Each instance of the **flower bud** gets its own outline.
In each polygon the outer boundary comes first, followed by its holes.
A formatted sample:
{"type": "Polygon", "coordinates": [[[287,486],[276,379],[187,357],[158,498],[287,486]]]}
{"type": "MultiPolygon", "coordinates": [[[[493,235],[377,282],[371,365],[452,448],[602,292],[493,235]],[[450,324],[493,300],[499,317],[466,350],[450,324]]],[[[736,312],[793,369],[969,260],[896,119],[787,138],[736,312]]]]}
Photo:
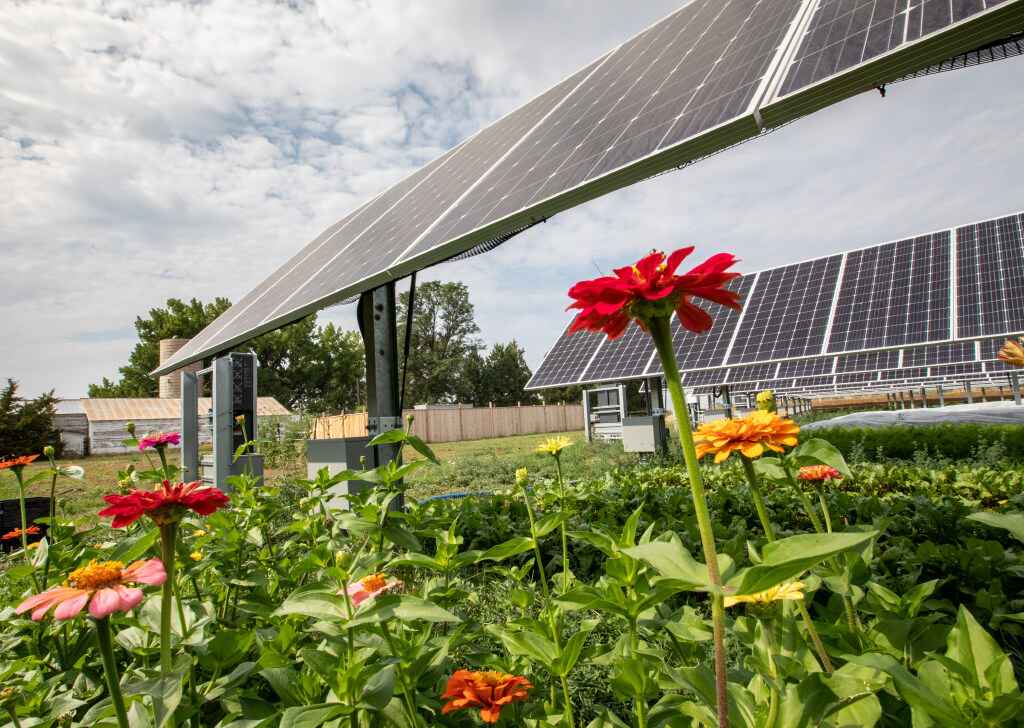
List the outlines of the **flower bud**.
{"type": "Polygon", "coordinates": [[[126,430],[130,436],[134,437],[136,434],[136,427],[134,422],[130,421],[126,423],[126,430]]]}
{"type": "Polygon", "coordinates": [[[48,445],[44,447],[43,452],[44,456],[48,458],[48,459],[52,459],[55,453],[55,449],[52,445],[48,445]]]}
{"type": "Polygon", "coordinates": [[[524,468],[518,468],[515,472],[515,481],[517,485],[521,486],[525,485],[528,479],[528,472],[527,468],[523,467],[524,468]]]}

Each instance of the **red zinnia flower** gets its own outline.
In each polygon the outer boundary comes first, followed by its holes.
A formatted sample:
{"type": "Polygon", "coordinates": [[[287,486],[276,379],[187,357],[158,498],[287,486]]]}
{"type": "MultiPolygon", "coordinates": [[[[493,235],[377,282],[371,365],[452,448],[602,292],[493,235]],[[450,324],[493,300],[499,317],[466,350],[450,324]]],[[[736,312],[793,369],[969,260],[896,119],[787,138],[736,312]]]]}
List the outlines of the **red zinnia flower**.
{"type": "Polygon", "coordinates": [[[450,700],[442,708],[443,714],[466,708],[480,708],[480,717],[485,723],[492,724],[498,722],[502,708],[514,702],[520,702],[528,699],[528,692],[533,686],[525,677],[495,672],[477,672],[462,669],[455,672],[449,679],[442,699],[450,700]]]}
{"type": "MultiPolygon", "coordinates": [[[[11,540],[20,538],[23,532],[21,528],[16,528],[1,536],[0,535],[0,540],[11,540]]],[[[27,536],[40,534],[40,527],[33,525],[25,529],[23,533],[27,536]]]]}
{"type": "Polygon", "coordinates": [[[738,261],[732,254],[718,253],[683,275],[675,275],[676,268],[694,250],[692,246],[676,250],[666,260],[665,253],[656,250],[632,266],[613,270],[615,275],[579,282],[568,291],[574,301],[568,309],[581,309],[570,327],[570,333],[582,330],[605,332],[612,340],[621,336],[633,318],[646,329],[646,320],[655,316],[669,316],[674,309],[682,326],[698,334],[710,329],[713,322],[709,314],[690,301],[694,297],[706,299],[737,310],[741,309],[738,294],[725,288],[724,284],[741,274],[726,270],[738,261]]]}
{"type": "Polygon", "coordinates": [[[4,459],[0,459],[0,470],[5,469],[10,469],[19,470],[36,460],[40,456],[37,454],[4,459]]]}
{"type": "Polygon", "coordinates": [[[809,481],[816,482],[842,479],[841,473],[836,469],[826,465],[814,465],[801,467],[798,472],[798,479],[805,481],[809,481]]]}
{"type": "Polygon", "coordinates": [[[138,448],[141,451],[151,448],[165,447],[168,445],[172,445],[176,446],[180,444],[180,433],[176,432],[152,432],[143,437],[139,442],[138,448]]]}
{"type": "Polygon", "coordinates": [[[159,525],[180,521],[186,510],[191,510],[202,516],[211,514],[228,503],[228,496],[215,487],[203,485],[201,481],[171,485],[166,479],[160,487],[153,491],[133,490],[125,495],[111,494],[103,497],[110,506],[98,512],[100,516],[113,516],[112,526],[117,528],[129,525],[142,516],[147,515],[159,525]]]}

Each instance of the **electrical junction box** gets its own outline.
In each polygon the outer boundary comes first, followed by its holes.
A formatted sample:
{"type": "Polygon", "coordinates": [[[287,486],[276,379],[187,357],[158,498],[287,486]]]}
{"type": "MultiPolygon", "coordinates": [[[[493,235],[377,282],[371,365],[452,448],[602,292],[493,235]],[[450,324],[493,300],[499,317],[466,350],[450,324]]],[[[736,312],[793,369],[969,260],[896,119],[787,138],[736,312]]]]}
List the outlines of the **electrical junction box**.
{"type": "Polygon", "coordinates": [[[622,437],[623,447],[626,452],[647,453],[663,452],[667,438],[664,414],[644,416],[629,416],[624,419],[622,425],[622,437]]]}
{"type": "MultiPolygon", "coordinates": [[[[375,467],[373,449],[368,446],[370,437],[349,437],[347,438],[312,439],[307,441],[307,479],[314,480],[320,470],[326,467],[330,476],[346,470],[360,470],[375,467]]],[[[347,495],[361,492],[371,487],[371,482],[351,480],[339,483],[331,489],[331,497],[328,503],[333,508],[348,509],[347,495]]]]}

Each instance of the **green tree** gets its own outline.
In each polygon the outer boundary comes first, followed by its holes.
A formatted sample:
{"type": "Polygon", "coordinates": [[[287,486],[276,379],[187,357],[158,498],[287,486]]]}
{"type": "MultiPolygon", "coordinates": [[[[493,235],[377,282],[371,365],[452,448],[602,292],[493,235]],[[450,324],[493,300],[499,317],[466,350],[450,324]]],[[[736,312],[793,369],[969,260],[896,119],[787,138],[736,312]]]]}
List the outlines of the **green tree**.
{"type": "MultiPolygon", "coordinates": [[[[341,331],[331,324],[318,329],[313,314],[283,328],[267,333],[236,347],[235,351],[253,351],[259,363],[258,382],[259,395],[273,397],[290,409],[300,408],[317,413],[356,409],[363,391],[364,368],[361,338],[358,333],[341,331]]],[[[100,384],[89,385],[89,397],[155,397],[158,392],[158,380],[149,374],[159,365],[159,340],[166,338],[192,338],[230,307],[229,299],[218,298],[207,305],[195,299],[186,304],[177,299],[169,299],[165,307],[150,309],[148,318],[138,317],[134,324],[140,338],[129,357],[128,363],[119,369],[121,376],[116,382],[104,377],[100,384]]]]}
{"type": "Polygon", "coordinates": [[[159,365],[159,340],[169,338],[192,338],[232,305],[228,299],[219,297],[212,302],[205,304],[194,298],[187,303],[175,298],[168,299],[166,306],[151,309],[147,318],[137,317],[134,325],[140,339],[131,353],[127,364],[119,368],[120,380],[112,381],[104,377],[100,384],[90,384],[88,390],[88,397],[155,397],[158,393],[158,380],[149,374],[159,365]]]}
{"type": "Polygon", "coordinates": [[[525,351],[513,340],[505,344],[496,343],[486,357],[484,370],[487,386],[488,400],[496,406],[513,406],[517,404],[532,404],[537,400],[533,392],[526,392],[524,388],[531,376],[531,371],[525,360],[525,351]]]}
{"type": "MultiPolygon", "coordinates": [[[[474,308],[469,298],[468,288],[461,282],[429,281],[417,287],[412,328],[412,337],[407,372],[406,405],[453,401],[459,392],[459,379],[466,357],[480,348],[480,341],[474,337],[480,330],[474,319],[474,308]]],[[[399,333],[400,356],[408,317],[408,292],[399,295],[397,314],[399,333]]]]}
{"type": "Polygon", "coordinates": [[[582,396],[583,388],[577,384],[565,387],[544,389],[537,393],[544,402],[549,404],[560,403],[580,404],[582,401],[582,396]]]}
{"type": "Polygon", "coordinates": [[[486,406],[491,400],[491,393],[487,371],[487,362],[478,349],[468,353],[463,360],[460,374],[456,386],[456,398],[458,402],[478,406],[486,406]]]}
{"type": "Polygon", "coordinates": [[[53,446],[58,457],[62,448],[60,435],[54,424],[56,398],[52,390],[33,400],[27,400],[17,395],[17,382],[8,378],[6,387],[0,393],[0,457],[36,454],[40,454],[47,445],[53,446]]]}

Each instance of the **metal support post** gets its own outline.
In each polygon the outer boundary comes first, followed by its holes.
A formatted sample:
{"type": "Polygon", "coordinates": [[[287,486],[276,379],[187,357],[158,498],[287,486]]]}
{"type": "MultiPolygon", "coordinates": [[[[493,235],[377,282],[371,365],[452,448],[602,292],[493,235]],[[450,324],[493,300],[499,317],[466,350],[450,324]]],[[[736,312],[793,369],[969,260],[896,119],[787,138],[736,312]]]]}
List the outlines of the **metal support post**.
{"type": "Polygon", "coordinates": [[[903,391],[898,389],[899,401],[899,410],[906,410],[906,404],[903,391]]]}
{"type": "Polygon", "coordinates": [[[981,398],[983,403],[987,403],[988,401],[986,389],[985,385],[980,387],[981,394],[981,398]]]}
{"type": "Polygon", "coordinates": [[[1002,402],[1004,398],[1004,387],[1000,384],[997,389],[998,389],[998,402],[1002,402]]]}
{"type": "Polygon", "coordinates": [[[938,384],[937,388],[940,408],[945,406],[944,395],[944,389],[942,384],[938,384]]]}
{"type": "Polygon", "coordinates": [[[972,405],[974,401],[973,396],[972,386],[971,382],[968,380],[964,382],[964,388],[966,395],[967,403],[972,405]]]}
{"type": "Polygon", "coordinates": [[[587,442],[592,442],[592,432],[590,418],[590,392],[587,390],[583,390],[582,395],[583,419],[585,438],[587,442]]]}
{"type": "Polygon", "coordinates": [[[723,405],[725,409],[725,416],[729,419],[733,419],[734,416],[730,391],[728,385],[723,385],[721,390],[723,401],[723,405]]]}
{"type": "Polygon", "coordinates": [[[233,388],[231,356],[220,356],[213,362],[212,395],[213,423],[211,435],[213,443],[214,471],[214,482],[219,488],[224,489],[228,478],[231,474],[232,461],[235,448],[233,434],[232,392],[233,388]]]}
{"type": "Polygon", "coordinates": [[[198,411],[198,398],[199,386],[198,377],[194,372],[183,371],[181,375],[180,406],[181,424],[180,428],[181,436],[181,456],[182,478],[183,482],[192,482],[200,479],[199,464],[199,434],[198,411]]]}
{"type": "Polygon", "coordinates": [[[1022,403],[1021,390],[1019,380],[1019,376],[1017,372],[1011,372],[1009,375],[1010,384],[1013,394],[1013,400],[1016,405],[1020,406],[1022,403]]]}
{"type": "MultiPolygon", "coordinates": [[[[372,438],[379,434],[403,427],[400,403],[395,284],[391,282],[360,295],[357,313],[365,350],[367,391],[368,435],[372,438]]],[[[374,462],[367,465],[377,466],[388,462],[396,456],[398,451],[397,445],[380,445],[373,448],[374,462]]],[[[393,502],[396,508],[401,508],[403,504],[393,502]]]]}
{"type": "Polygon", "coordinates": [[[922,408],[927,408],[928,406],[927,393],[926,388],[923,384],[921,387],[922,403],[922,408]]]}

